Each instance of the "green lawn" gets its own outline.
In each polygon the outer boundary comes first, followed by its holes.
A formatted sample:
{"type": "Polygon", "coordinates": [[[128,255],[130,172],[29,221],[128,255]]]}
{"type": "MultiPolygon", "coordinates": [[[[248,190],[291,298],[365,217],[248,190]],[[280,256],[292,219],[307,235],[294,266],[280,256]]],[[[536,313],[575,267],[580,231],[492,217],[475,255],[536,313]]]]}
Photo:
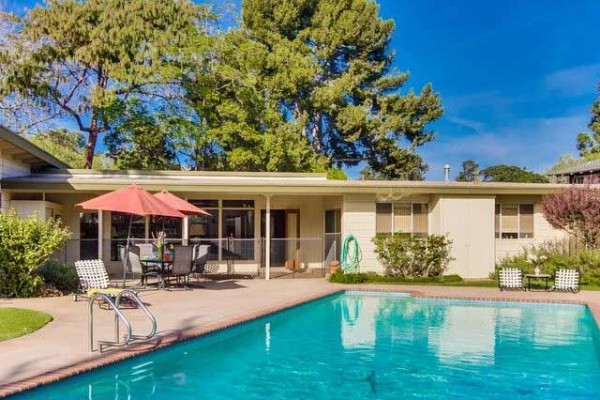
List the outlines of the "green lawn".
{"type": "Polygon", "coordinates": [[[0,308],[0,341],[6,340],[25,335],[40,329],[52,320],[52,316],[46,313],[27,309],[9,308],[0,308]]]}

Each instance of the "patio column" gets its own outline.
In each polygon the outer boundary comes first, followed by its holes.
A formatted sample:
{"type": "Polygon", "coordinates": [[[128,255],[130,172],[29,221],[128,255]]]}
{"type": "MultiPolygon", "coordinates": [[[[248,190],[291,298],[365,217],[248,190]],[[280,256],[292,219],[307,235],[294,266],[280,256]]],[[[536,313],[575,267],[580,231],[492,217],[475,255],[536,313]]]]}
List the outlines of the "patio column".
{"type": "Polygon", "coordinates": [[[103,212],[102,210],[98,210],[98,222],[97,220],[98,228],[98,259],[103,260],[103,212]]]}
{"type": "Polygon", "coordinates": [[[189,218],[187,215],[183,218],[182,233],[182,243],[185,247],[189,245],[189,218]]]}
{"type": "Polygon", "coordinates": [[[270,252],[271,242],[270,221],[271,203],[270,205],[271,199],[271,195],[266,195],[265,226],[265,279],[270,281],[270,252]]]}

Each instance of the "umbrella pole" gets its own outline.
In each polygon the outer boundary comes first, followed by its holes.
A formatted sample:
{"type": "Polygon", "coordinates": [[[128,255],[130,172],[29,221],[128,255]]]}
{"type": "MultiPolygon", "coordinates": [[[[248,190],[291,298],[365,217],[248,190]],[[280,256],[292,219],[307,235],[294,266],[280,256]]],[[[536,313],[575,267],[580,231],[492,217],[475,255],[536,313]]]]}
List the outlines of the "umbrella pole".
{"type": "Polygon", "coordinates": [[[132,225],[133,214],[130,214],[130,218],[129,222],[127,238],[125,250],[125,255],[124,253],[125,259],[123,265],[124,266],[123,277],[123,287],[125,288],[127,270],[129,259],[128,254],[129,256],[129,250],[130,240],[132,225]]]}

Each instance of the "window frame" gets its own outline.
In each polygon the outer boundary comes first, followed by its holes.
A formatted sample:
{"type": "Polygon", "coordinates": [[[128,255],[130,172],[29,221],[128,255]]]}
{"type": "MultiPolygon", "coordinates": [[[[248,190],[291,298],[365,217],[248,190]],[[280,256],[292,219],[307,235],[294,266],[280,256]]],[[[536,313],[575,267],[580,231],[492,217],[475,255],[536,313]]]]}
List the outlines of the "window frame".
{"type": "MultiPolygon", "coordinates": [[[[495,219],[494,236],[496,240],[510,240],[531,239],[535,238],[535,203],[520,203],[496,203],[495,208],[495,219]],[[505,233],[502,228],[503,220],[503,208],[504,206],[516,207],[517,211],[517,226],[516,237],[502,237],[505,233]],[[521,235],[525,234],[529,234],[529,232],[522,232],[521,225],[522,222],[521,217],[525,214],[521,212],[523,206],[531,206],[531,214],[526,215],[531,215],[532,221],[532,229],[530,236],[524,237],[521,235]],[[500,212],[496,212],[497,209],[500,212]]],[[[513,232],[506,232],[506,234],[513,234],[513,232]]]]}
{"type": "Polygon", "coordinates": [[[378,233],[407,233],[411,235],[423,235],[428,236],[430,231],[430,223],[429,216],[430,212],[429,207],[429,203],[425,202],[376,202],[375,232],[378,233]],[[396,229],[396,213],[395,213],[397,205],[406,205],[410,203],[410,232],[397,232],[396,229]],[[382,204],[391,206],[391,232],[381,232],[377,230],[377,205],[382,204]],[[426,232],[414,232],[415,220],[414,222],[415,214],[415,206],[418,205],[422,207],[425,206],[427,212],[425,213],[427,221],[426,232]]]}

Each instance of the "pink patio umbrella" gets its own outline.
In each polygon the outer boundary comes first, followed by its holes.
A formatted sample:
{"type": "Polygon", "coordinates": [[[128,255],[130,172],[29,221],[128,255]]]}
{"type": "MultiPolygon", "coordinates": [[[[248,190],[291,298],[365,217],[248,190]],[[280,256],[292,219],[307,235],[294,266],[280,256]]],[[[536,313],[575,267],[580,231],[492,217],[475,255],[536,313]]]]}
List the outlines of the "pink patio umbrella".
{"type": "MultiPolygon", "coordinates": [[[[100,210],[127,213],[130,214],[130,218],[127,238],[126,255],[129,247],[133,215],[145,216],[154,215],[183,218],[185,214],[170,206],[135,184],[123,188],[99,196],[76,205],[88,210],[100,210]]],[[[126,267],[124,264],[124,277],[125,279],[126,267]]]]}

